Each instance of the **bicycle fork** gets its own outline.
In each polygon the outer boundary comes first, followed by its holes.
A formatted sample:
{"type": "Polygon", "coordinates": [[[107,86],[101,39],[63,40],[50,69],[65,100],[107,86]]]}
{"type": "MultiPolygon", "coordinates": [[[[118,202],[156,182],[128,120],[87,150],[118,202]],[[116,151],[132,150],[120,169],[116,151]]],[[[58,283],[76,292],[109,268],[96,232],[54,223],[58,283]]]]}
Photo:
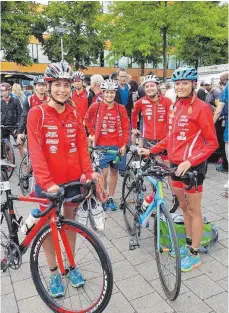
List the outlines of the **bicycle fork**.
{"type": "Polygon", "coordinates": [[[65,269],[62,256],[61,254],[61,250],[59,238],[58,233],[59,233],[65,249],[67,256],[70,268],[74,268],[76,267],[76,263],[75,263],[72,249],[70,245],[68,235],[67,237],[66,231],[62,226],[60,221],[56,220],[56,215],[57,214],[53,213],[51,218],[50,225],[52,231],[52,235],[54,246],[56,256],[58,264],[59,269],[62,275],[66,275],[68,273],[68,269],[65,269]]]}

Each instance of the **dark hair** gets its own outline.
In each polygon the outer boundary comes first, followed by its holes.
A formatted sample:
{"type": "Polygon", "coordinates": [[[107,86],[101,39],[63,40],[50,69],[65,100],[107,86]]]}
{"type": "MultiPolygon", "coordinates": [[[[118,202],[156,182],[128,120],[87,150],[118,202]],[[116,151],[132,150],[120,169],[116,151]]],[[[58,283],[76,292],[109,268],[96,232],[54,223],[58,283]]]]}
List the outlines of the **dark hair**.
{"type": "Polygon", "coordinates": [[[138,85],[136,81],[133,80],[130,82],[131,90],[132,91],[134,92],[138,90],[138,85]]]}
{"type": "Polygon", "coordinates": [[[150,71],[146,74],[149,75],[156,75],[151,71],[150,71]]]}
{"type": "Polygon", "coordinates": [[[119,75],[120,72],[123,71],[127,73],[127,70],[124,68],[122,67],[118,69],[117,74],[119,75]]]}
{"type": "Polygon", "coordinates": [[[204,81],[201,81],[200,84],[201,87],[204,87],[205,83],[204,85],[204,81]]]}
{"type": "Polygon", "coordinates": [[[114,72],[110,74],[109,79],[113,80],[117,80],[117,73],[114,72]]]}

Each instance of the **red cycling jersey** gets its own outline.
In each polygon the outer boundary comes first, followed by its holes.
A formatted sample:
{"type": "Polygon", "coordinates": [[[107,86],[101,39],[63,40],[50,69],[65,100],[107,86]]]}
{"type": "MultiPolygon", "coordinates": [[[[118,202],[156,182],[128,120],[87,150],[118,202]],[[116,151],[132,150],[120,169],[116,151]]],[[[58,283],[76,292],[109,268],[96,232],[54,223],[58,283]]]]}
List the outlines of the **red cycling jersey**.
{"type": "MultiPolygon", "coordinates": [[[[107,117],[106,115],[109,110],[107,110],[107,106],[104,102],[96,103],[98,102],[92,104],[89,108],[85,117],[85,122],[90,135],[95,136],[95,145],[98,145],[98,141],[100,137],[101,133],[104,129],[104,122],[107,123],[107,117]]],[[[113,140],[109,142],[109,146],[116,145],[120,148],[123,146],[128,144],[129,140],[129,134],[130,130],[128,117],[127,112],[124,106],[114,102],[114,108],[117,113],[116,118],[116,122],[115,126],[117,137],[115,144],[113,140]]]]}
{"type": "Polygon", "coordinates": [[[34,93],[34,94],[28,97],[29,108],[32,108],[37,105],[41,105],[41,104],[46,102],[47,98],[47,97],[45,94],[44,97],[41,101],[38,97],[36,93],[34,93]]]}
{"type": "Polygon", "coordinates": [[[196,166],[207,160],[210,156],[218,147],[218,143],[211,109],[208,104],[197,98],[196,97],[192,105],[192,111],[191,115],[189,109],[190,108],[191,98],[183,98],[178,101],[173,112],[169,116],[169,130],[167,136],[160,142],[149,150],[154,154],[166,149],[168,150],[168,156],[170,161],[175,164],[179,164],[184,161],[189,160],[192,166],[196,166]]]}
{"type": "Polygon", "coordinates": [[[44,103],[43,105],[34,107],[29,111],[27,128],[28,130],[28,142],[31,161],[36,183],[46,190],[55,184],[62,184],[79,179],[83,173],[90,179],[93,172],[88,151],[87,139],[85,129],[79,116],[75,109],[68,104],[65,105],[65,111],[59,114],[55,109],[44,103]]]}
{"type": "Polygon", "coordinates": [[[167,131],[167,125],[169,110],[172,103],[171,100],[161,95],[158,101],[154,101],[148,96],[142,98],[135,103],[135,106],[132,112],[131,120],[132,122],[132,128],[137,129],[137,118],[140,111],[142,112],[143,120],[143,126],[142,137],[147,139],[154,140],[159,140],[163,139],[166,135],[167,131]]]}
{"type": "Polygon", "coordinates": [[[82,120],[84,120],[85,115],[88,109],[88,95],[86,90],[84,90],[79,94],[78,94],[75,89],[72,93],[72,99],[76,105],[77,111],[79,114],[82,120]]]}

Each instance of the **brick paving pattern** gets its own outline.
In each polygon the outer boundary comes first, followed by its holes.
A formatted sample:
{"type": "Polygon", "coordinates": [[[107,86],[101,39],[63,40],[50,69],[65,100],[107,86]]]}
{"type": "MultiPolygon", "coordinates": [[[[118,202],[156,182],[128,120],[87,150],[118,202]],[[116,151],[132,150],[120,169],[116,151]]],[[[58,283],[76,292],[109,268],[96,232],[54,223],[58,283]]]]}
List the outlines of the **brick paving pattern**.
{"type": "MultiPolygon", "coordinates": [[[[228,312],[228,221],[228,202],[220,195],[221,189],[227,178],[226,174],[216,172],[215,165],[210,164],[206,179],[204,183],[204,195],[202,205],[204,215],[211,221],[214,221],[219,230],[219,241],[210,247],[208,254],[202,254],[202,266],[188,273],[182,273],[182,285],[180,294],[177,300],[172,302],[167,299],[162,289],[158,276],[154,252],[152,233],[149,229],[144,229],[140,239],[141,247],[133,251],[129,251],[129,238],[125,228],[122,211],[109,212],[105,231],[100,237],[108,252],[113,263],[114,281],[113,295],[104,313],[187,313],[224,313],[228,312]]],[[[23,257],[22,267],[17,271],[10,270],[2,274],[1,281],[1,294],[2,298],[1,313],[46,313],[51,312],[39,297],[31,279],[29,261],[29,251],[23,257]]],[[[26,217],[33,205],[15,202],[18,213],[26,217]]],[[[13,193],[18,192],[18,180],[16,172],[11,180],[13,193]]],[[[121,178],[120,178],[116,199],[120,202],[120,194],[121,178]]]]}

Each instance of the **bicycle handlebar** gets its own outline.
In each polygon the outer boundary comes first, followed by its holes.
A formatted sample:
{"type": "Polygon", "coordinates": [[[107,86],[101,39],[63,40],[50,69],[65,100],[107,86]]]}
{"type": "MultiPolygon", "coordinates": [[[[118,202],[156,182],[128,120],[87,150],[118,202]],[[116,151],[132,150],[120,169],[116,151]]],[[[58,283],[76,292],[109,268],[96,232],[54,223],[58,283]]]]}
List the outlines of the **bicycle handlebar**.
{"type": "MultiPolygon", "coordinates": [[[[153,156],[151,153],[145,165],[141,168],[142,172],[142,176],[146,176],[155,175],[161,177],[174,175],[176,168],[171,169],[165,165],[155,160],[154,154],[153,156]],[[152,168],[148,170],[149,167],[153,167],[152,168]],[[154,164],[152,164],[152,161],[154,161],[154,164]]],[[[192,171],[188,171],[183,175],[178,177],[182,180],[189,180],[189,185],[185,187],[185,190],[189,190],[194,186],[195,186],[197,190],[197,178],[198,172],[196,171],[190,172],[192,171]]]]}
{"type": "Polygon", "coordinates": [[[120,151],[107,149],[103,147],[91,147],[93,146],[89,147],[89,152],[98,151],[102,153],[106,153],[116,155],[116,159],[112,161],[114,165],[115,164],[116,164],[120,162],[121,158],[121,153],[120,151]]]}
{"type": "Polygon", "coordinates": [[[37,218],[43,217],[50,212],[55,205],[54,201],[55,202],[59,202],[64,199],[65,194],[65,190],[67,187],[71,187],[75,186],[80,187],[84,189],[84,191],[82,194],[74,196],[75,197],[71,198],[71,202],[75,203],[79,203],[83,201],[88,195],[91,189],[95,186],[95,182],[93,181],[89,183],[81,183],[77,181],[73,182],[71,182],[67,184],[60,185],[60,187],[56,193],[47,192],[43,190],[42,192],[41,190],[41,196],[50,200],[51,202],[47,209],[40,213],[35,214],[34,217],[37,218]]]}

